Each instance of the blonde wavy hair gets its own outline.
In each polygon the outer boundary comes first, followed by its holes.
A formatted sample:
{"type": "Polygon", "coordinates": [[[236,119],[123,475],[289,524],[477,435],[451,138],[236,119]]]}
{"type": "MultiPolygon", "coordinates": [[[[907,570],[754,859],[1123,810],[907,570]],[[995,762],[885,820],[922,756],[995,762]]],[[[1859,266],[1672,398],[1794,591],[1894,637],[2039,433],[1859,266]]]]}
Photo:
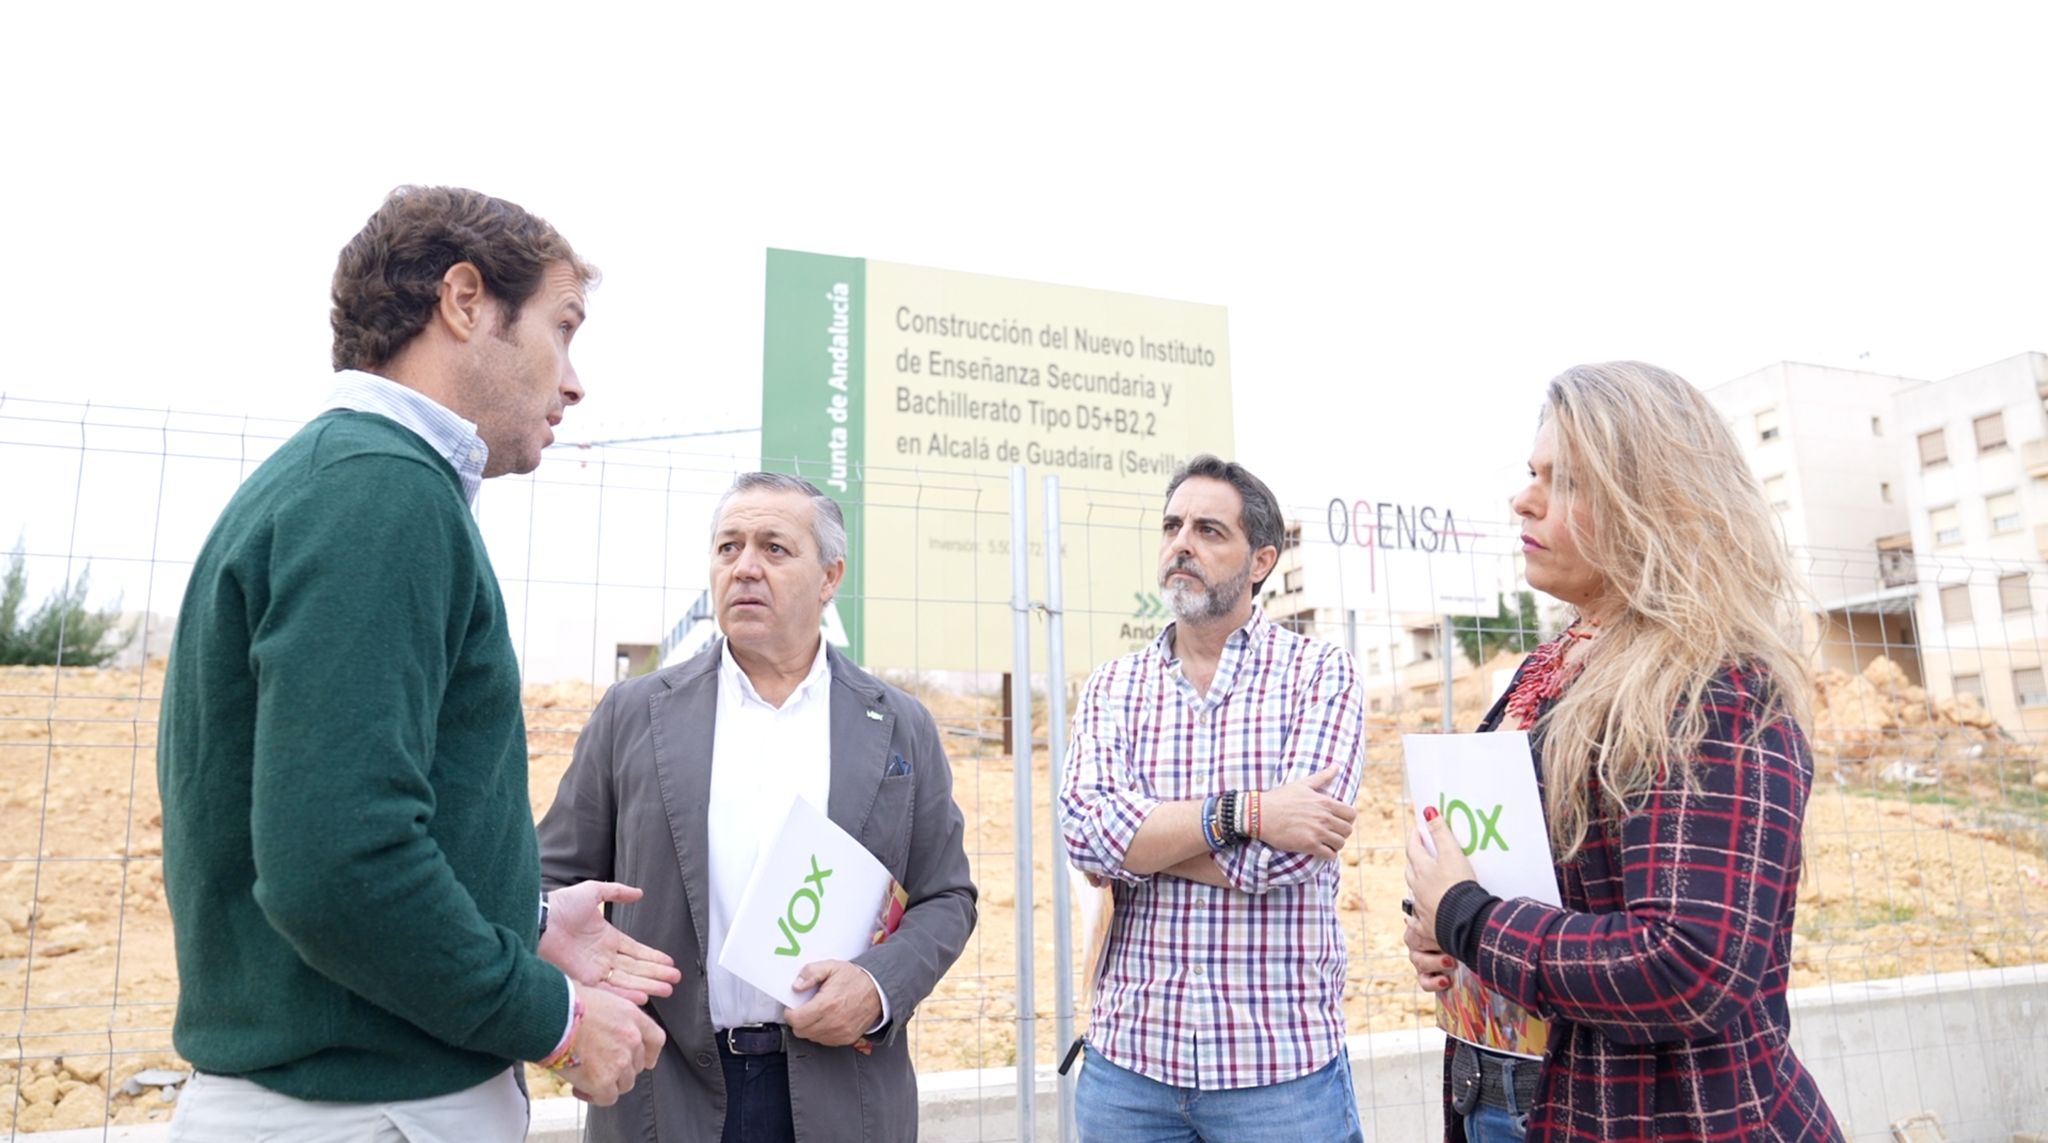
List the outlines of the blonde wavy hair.
{"type": "Polygon", "coordinates": [[[1561,862],[1575,857],[1596,817],[1629,815],[1659,786],[1692,782],[1694,760],[1709,725],[1705,701],[1716,674],[1732,664],[1763,673],[1771,709],[1754,724],[1758,732],[1778,717],[1806,721],[1813,687],[1810,663],[1798,646],[1803,591],[1776,517],[1720,415],[1697,389],[1670,371],[1636,361],[1575,366],[1550,382],[1542,419],[1553,431],[1552,511],[1563,510],[1580,552],[1604,577],[1611,612],[1585,649],[1582,671],[1544,717],[1542,754],[1552,846],[1561,862]],[[1590,805],[1590,776],[1599,778],[1602,805],[1590,805]],[[1583,533],[1573,503],[1586,508],[1583,533]]]}

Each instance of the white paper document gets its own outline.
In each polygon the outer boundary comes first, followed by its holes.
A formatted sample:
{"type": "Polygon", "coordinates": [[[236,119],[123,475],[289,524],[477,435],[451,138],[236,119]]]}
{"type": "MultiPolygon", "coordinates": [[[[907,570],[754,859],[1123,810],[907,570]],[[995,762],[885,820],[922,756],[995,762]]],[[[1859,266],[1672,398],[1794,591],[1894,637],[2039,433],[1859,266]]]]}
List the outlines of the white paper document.
{"type": "MultiPolygon", "coordinates": [[[[1420,829],[1424,807],[1435,807],[1466,854],[1482,887],[1503,899],[1525,897],[1555,906],[1561,903],[1533,761],[1525,731],[1446,735],[1406,735],[1403,740],[1408,788],[1420,829]]],[[[1495,1050],[1528,1057],[1541,1057],[1550,1031],[1545,1021],[1487,988],[1462,964],[1452,971],[1452,987],[1439,995],[1438,1024],[1448,1035],[1495,1050]]]]}
{"type": "Polygon", "coordinates": [[[884,920],[894,883],[886,868],[863,846],[808,801],[797,796],[775,837],[763,847],[718,955],[719,965],[790,1008],[800,1005],[807,996],[790,988],[803,966],[819,960],[850,960],[877,942],[878,928],[894,928],[884,920]]]}
{"type": "Polygon", "coordinates": [[[1555,905],[1560,903],[1545,819],[1526,731],[1405,735],[1403,740],[1407,782],[1420,827],[1422,809],[1435,806],[1463,847],[1482,886],[1502,898],[1527,897],[1555,905]]]}

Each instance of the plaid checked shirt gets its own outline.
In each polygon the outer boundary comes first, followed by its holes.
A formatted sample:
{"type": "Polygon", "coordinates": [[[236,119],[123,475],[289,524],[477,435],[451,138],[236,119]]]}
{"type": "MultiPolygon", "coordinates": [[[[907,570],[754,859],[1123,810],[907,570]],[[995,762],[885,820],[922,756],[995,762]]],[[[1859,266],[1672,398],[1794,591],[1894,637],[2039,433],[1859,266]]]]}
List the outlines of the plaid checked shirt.
{"type": "MultiPolygon", "coordinates": [[[[1804,813],[1812,776],[1811,754],[1800,727],[1786,719],[1766,726],[1751,747],[1769,682],[1749,670],[1725,668],[1708,694],[1708,729],[1694,767],[1696,789],[1662,788],[1626,818],[1597,817],[1578,859],[1558,868],[1563,909],[1522,898],[1501,901],[1486,918],[1475,972],[1490,988],[1555,1021],[1527,1134],[1529,1141],[1839,1141],[1844,1137],[1812,1080],[1789,1046],[1786,996],[1804,813]]],[[[1447,1115],[1447,1138],[1463,1143],[1457,1115],[1447,1115]]],[[[1503,715],[1499,703],[1479,729],[1492,730],[1503,715]]],[[[1541,739],[1532,738],[1539,780],[1541,739]]]]}
{"type": "Polygon", "coordinates": [[[1149,811],[1164,801],[1198,799],[1229,789],[1270,789],[1340,762],[1343,769],[1327,793],[1349,802],[1361,780],[1363,706],[1353,663],[1344,650],[1271,624],[1256,608],[1248,624],[1230,636],[1207,695],[1198,694],[1172,654],[1172,626],[1149,646],[1096,669],[1077,708],[1059,805],[1062,830],[1074,865],[1114,880],[1116,907],[1103,979],[1098,983],[1088,1042],[1109,1061],[1169,1085],[1214,1090],[1274,1084],[1314,1072],[1342,1052],[1346,950],[1336,910],[1338,865],[1249,841],[1212,858],[1236,888],[1227,889],[1163,874],[1136,877],[1122,868],[1127,849],[1149,811]]]}

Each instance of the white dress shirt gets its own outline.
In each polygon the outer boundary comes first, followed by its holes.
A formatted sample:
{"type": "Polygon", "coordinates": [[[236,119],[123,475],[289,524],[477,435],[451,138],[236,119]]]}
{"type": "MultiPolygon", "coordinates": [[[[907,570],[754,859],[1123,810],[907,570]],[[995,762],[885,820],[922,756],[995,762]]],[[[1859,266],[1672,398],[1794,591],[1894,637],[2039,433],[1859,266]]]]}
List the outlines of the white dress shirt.
{"type": "Polygon", "coordinates": [[[729,642],[721,650],[707,822],[709,893],[706,978],[711,1022],[715,1030],[756,1023],[783,1023],[781,1003],[719,966],[716,960],[762,847],[770,841],[788,811],[792,795],[804,797],[822,812],[827,810],[831,777],[830,738],[830,674],[823,638],[810,672],[778,709],[763,699],[733,657],[729,642]]]}
{"type": "Polygon", "coordinates": [[[477,433],[477,426],[418,391],[378,375],[346,369],[336,373],[336,386],[322,408],[374,413],[394,421],[416,433],[456,469],[467,502],[474,508],[489,448],[477,433]]]}

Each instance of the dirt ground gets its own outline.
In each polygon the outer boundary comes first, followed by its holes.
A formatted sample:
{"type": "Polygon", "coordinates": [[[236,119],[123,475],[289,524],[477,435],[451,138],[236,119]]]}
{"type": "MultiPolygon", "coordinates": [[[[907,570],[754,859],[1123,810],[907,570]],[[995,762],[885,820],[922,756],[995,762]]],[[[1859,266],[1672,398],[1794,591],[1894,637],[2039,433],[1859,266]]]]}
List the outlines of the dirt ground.
{"type": "MultiPolygon", "coordinates": [[[[141,672],[0,668],[0,1039],[0,1133],[164,1120],[172,1107],[162,1089],[125,1083],[145,1068],[185,1069],[169,1046],[176,978],[161,878],[161,820],[154,779],[154,725],[162,668],[141,672]]],[[[1794,987],[2048,959],[2048,864],[2042,857],[2042,764],[2011,745],[2001,750],[1950,750],[1938,767],[1887,763],[1883,751],[1859,750],[1845,760],[1824,754],[1807,821],[1807,852],[1794,949],[1794,987]]],[[[1017,1053],[1012,759],[1002,753],[992,699],[933,693],[926,698],[945,729],[981,897],[980,923],[965,953],[913,1023],[914,1051],[921,1070],[1012,1066],[1017,1053]]],[[[1339,898],[1351,955],[1345,1015],[1353,1032],[1415,1028],[1433,1022],[1434,1000],[1416,991],[1400,948],[1399,727],[1378,719],[1339,898]]],[[[1032,773],[1036,1060],[1055,1060],[1050,782],[1042,746],[1032,773]]],[[[596,693],[583,683],[528,687],[533,807],[544,811],[596,693]]],[[[535,1094],[557,1093],[552,1077],[538,1076],[535,1094]]]]}

